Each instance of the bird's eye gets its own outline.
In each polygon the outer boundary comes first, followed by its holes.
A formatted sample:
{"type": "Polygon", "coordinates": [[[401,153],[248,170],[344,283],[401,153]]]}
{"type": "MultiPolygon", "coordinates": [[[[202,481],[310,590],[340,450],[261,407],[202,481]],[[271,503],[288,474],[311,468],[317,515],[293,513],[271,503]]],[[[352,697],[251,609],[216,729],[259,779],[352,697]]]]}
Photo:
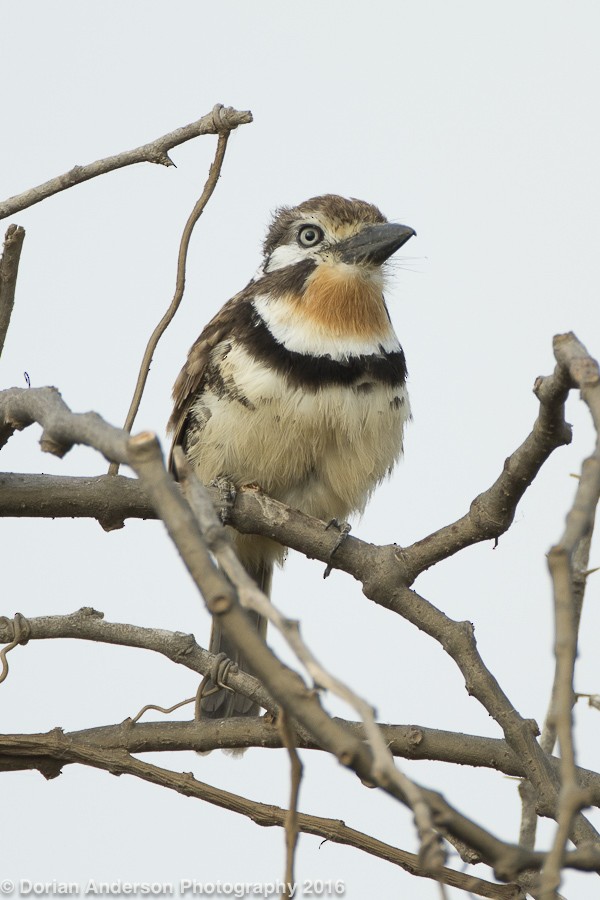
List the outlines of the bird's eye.
{"type": "Polygon", "coordinates": [[[320,227],[313,225],[303,225],[298,232],[298,241],[301,246],[310,247],[317,245],[323,240],[324,235],[323,231],[320,227]]]}

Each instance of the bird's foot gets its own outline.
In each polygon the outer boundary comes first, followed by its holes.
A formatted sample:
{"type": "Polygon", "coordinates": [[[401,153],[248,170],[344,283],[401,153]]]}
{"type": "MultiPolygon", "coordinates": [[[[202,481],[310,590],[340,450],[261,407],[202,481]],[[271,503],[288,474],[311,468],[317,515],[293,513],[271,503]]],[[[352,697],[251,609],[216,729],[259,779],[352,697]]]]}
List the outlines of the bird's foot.
{"type": "Polygon", "coordinates": [[[331,574],[332,568],[332,558],[342,544],[346,539],[351,530],[351,525],[345,522],[339,523],[337,519],[333,517],[326,526],[326,530],[327,530],[333,527],[337,528],[339,532],[337,540],[329,555],[329,561],[323,574],[323,578],[327,578],[331,574]]]}

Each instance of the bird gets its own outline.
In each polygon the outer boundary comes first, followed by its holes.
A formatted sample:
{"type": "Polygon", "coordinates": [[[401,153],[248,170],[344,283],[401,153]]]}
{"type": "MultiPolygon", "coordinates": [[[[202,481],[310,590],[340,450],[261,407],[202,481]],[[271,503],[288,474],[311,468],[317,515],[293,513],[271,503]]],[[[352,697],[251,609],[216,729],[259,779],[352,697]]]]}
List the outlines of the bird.
{"type": "MultiPolygon", "coordinates": [[[[410,417],[406,360],[384,300],[385,262],[416,233],[411,227],[389,222],[374,204],[329,193],[275,211],[264,242],[262,263],[251,281],[222,307],[194,342],[173,389],[173,410],[168,427],[174,447],[180,446],[202,483],[230,483],[235,491],[256,484],[272,498],[327,522],[343,522],[353,513],[361,513],[375,487],[389,474],[402,453],[404,426],[410,417]]],[[[274,565],[283,561],[285,548],[268,538],[231,531],[237,553],[248,573],[268,596],[274,565]]],[[[202,719],[258,715],[258,707],[246,697],[208,681],[200,706],[202,719]]],[[[209,648],[212,653],[222,653],[241,669],[252,674],[243,656],[214,621],[209,648]]],[[[266,635],[266,621],[255,613],[248,613],[259,634],[266,635]]]]}

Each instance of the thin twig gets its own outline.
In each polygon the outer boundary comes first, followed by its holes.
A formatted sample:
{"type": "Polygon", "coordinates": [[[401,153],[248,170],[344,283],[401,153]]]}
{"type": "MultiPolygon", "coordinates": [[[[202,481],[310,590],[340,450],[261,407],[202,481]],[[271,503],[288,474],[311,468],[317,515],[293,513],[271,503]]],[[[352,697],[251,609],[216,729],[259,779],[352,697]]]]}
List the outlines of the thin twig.
{"type": "Polygon", "coordinates": [[[240,125],[253,122],[251,111],[240,111],[217,104],[212,111],[195,122],[166,134],[147,144],[83,166],[76,166],[69,171],[38,186],[0,202],[0,220],[29,207],[55,194],[91,179],[123,167],[143,162],[149,162],[169,167],[174,165],[168,154],[171,149],[201,135],[221,133],[225,129],[230,130],[240,125]]]}
{"type": "MultiPolygon", "coordinates": [[[[217,147],[202,194],[196,203],[183,229],[178,255],[175,293],[168,308],[153,331],[146,347],[141,364],[133,396],[124,425],[124,430],[130,433],[139,408],[155,350],[162,335],[176,314],[182,299],[185,287],[187,255],[193,230],[215,189],[219,179],[230,131],[220,131],[218,139],[217,147]]],[[[117,463],[111,463],[107,474],[116,475],[119,467],[117,463]]]]}
{"type": "Polygon", "coordinates": [[[6,231],[2,257],[0,259],[0,357],[2,353],[13,309],[19,262],[25,234],[25,229],[12,223],[6,231]]]}
{"type": "Polygon", "coordinates": [[[290,772],[291,776],[289,808],[286,813],[285,822],[286,861],[284,879],[284,890],[283,897],[287,900],[292,895],[291,888],[295,883],[295,855],[298,839],[299,830],[298,817],[298,800],[303,771],[303,766],[297,751],[294,733],[287,714],[282,707],[278,712],[277,723],[282,742],[287,749],[290,760],[290,772]]]}
{"type": "Polygon", "coordinates": [[[561,753],[561,784],[558,813],[558,826],[552,848],[541,873],[539,900],[555,900],[560,882],[561,863],[575,815],[589,802],[586,792],[579,787],[577,779],[575,749],[573,734],[574,674],[577,651],[580,602],[576,601],[574,586],[575,575],[574,568],[575,557],[581,542],[585,541],[584,558],[579,560],[582,572],[587,570],[588,561],[585,547],[589,550],[600,493],[600,369],[584,347],[571,334],[555,338],[555,355],[581,391],[582,398],[590,410],[596,430],[596,445],[593,454],[584,461],[572,507],[567,516],[565,529],[559,543],[552,548],[547,557],[553,583],[555,614],[555,649],[556,665],[550,721],[556,731],[561,753]]]}
{"type": "MultiPolygon", "coordinates": [[[[591,573],[587,570],[591,544],[591,533],[578,541],[572,556],[572,569],[573,625],[576,635],[578,635],[587,577],[591,573]]],[[[528,781],[522,781],[519,788],[522,804],[519,843],[529,849],[534,849],[537,829],[538,818],[536,810],[536,793],[528,781]]],[[[558,691],[559,667],[556,666],[547,712],[539,741],[541,748],[546,754],[551,755],[555,746],[557,733],[554,713],[558,691]]]]}
{"type": "Polygon", "coordinates": [[[148,704],[141,708],[139,712],[131,720],[131,725],[136,724],[147,711],[154,710],[167,715],[185,706],[195,702],[195,697],[188,698],[175,704],[168,708],[165,708],[158,705],[148,704]]]}

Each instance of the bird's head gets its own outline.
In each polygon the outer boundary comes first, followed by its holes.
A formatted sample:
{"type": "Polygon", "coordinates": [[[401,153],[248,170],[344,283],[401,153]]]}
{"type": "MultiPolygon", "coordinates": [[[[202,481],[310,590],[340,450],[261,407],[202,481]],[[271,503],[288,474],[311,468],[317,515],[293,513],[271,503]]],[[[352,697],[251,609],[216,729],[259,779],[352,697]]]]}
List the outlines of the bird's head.
{"type": "Polygon", "coordinates": [[[320,265],[355,267],[355,274],[365,277],[375,274],[384,262],[416,233],[411,227],[388,222],[377,207],[364,201],[333,195],[325,195],[310,199],[295,207],[279,209],[275,215],[264,244],[264,273],[305,262],[313,266],[320,265]]]}
{"type": "Polygon", "coordinates": [[[283,321],[292,316],[298,325],[302,319],[306,325],[338,337],[357,335],[385,336],[391,328],[382,296],[383,280],[382,266],[415,232],[411,227],[388,222],[376,206],[363,201],[334,195],[325,195],[307,200],[295,207],[279,209],[275,215],[264,244],[264,262],[259,276],[272,299],[277,298],[277,310],[271,306],[271,316],[283,321]]]}

